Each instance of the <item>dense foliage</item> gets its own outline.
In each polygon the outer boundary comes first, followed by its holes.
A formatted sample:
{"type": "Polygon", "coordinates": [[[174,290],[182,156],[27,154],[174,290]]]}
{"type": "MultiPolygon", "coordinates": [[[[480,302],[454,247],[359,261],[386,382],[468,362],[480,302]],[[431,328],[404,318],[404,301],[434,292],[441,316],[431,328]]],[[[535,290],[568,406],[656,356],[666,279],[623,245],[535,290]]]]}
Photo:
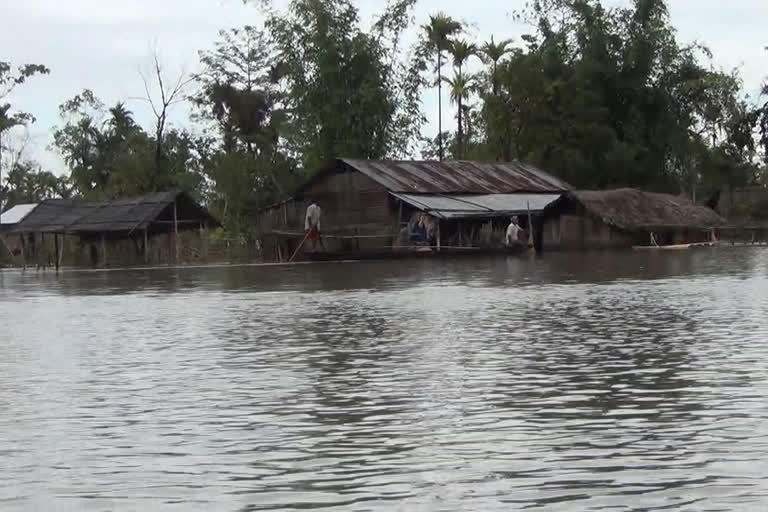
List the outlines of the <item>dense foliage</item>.
{"type": "Polygon", "coordinates": [[[519,16],[531,23],[532,32],[515,41],[498,34],[487,41],[471,41],[463,24],[441,11],[420,22],[411,15],[416,0],[391,0],[367,28],[351,0],[292,0],[284,10],[277,9],[266,0],[252,0],[265,20],[262,27],[246,26],[223,30],[210,49],[201,51],[199,71],[193,76],[168,82],[155,59],[159,95],[153,100],[149,86],[146,92],[158,123],[141,127],[125,102],[107,107],[87,89],[61,106],[61,122],[54,132],[54,148],[61,154],[70,172],[58,178],[23,156],[6,135],[35,121],[29,113],[13,109],[8,100],[11,91],[36,75],[49,73],[43,65],[15,67],[0,61],[0,157],[0,206],[57,196],[118,197],[177,187],[188,191],[205,201],[230,232],[248,235],[259,209],[286,196],[306,176],[334,156],[365,158],[433,158],[530,161],[580,187],[632,186],[700,196],[728,187],[762,182],[768,146],[768,101],[748,99],[737,72],[717,71],[705,46],[678,42],[664,0],[634,0],[629,7],[608,8],[598,0],[535,0],[519,16]],[[425,89],[438,89],[438,134],[424,139],[425,113],[420,102],[425,89]],[[167,114],[180,97],[190,103],[194,115],[188,128],[167,127],[167,114]],[[449,111],[456,122],[443,122],[449,111]],[[402,41],[416,37],[407,49],[402,41]]]}

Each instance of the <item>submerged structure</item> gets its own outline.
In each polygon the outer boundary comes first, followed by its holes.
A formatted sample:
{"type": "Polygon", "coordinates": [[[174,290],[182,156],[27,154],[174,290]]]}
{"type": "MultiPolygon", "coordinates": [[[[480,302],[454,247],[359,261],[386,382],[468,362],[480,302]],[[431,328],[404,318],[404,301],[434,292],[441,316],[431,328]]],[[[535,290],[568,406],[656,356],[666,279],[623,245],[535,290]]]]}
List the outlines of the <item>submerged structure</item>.
{"type": "Polygon", "coordinates": [[[49,199],[24,209],[24,215],[6,228],[3,234],[7,247],[12,244],[18,248],[12,255],[21,260],[15,263],[57,266],[61,265],[66,252],[67,264],[101,266],[110,264],[165,263],[178,263],[181,258],[181,233],[192,231],[202,232],[221,225],[206,209],[184,192],[168,191],[133,198],[99,201],[88,201],[73,199],[49,199]]]}
{"type": "Polygon", "coordinates": [[[678,244],[705,243],[713,240],[716,230],[724,226],[726,221],[709,207],[696,205],[684,197],[625,188],[621,189],[594,191],[570,191],[546,207],[542,215],[543,231],[543,246],[545,250],[562,249],[585,249],[672,246],[678,244]]]}
{"type": "Polygon", "coordinates": [[[436,252],[464,252],[476,250],[490,250],[503,247],[504,234],[511,216],[520,216],[521,222],[530,231],[531,219],[572,187],[562,180],[535,167],[521,162],[493,163],[462,161],[412,161],[360,160],[339,158],[332,161],[301,186],[292,198],[261,211],[259,226],[266,260],[289,261],[296,253],[305,253],[305,212],[312,203],[322,207],[322,227],[323,251],[305,254],[310,257],[363,257],[367,255],[385,256],[401,254],[413,248],[412,235],[415,225],[421,222],[426,226],[427,247],[436,252]]]}

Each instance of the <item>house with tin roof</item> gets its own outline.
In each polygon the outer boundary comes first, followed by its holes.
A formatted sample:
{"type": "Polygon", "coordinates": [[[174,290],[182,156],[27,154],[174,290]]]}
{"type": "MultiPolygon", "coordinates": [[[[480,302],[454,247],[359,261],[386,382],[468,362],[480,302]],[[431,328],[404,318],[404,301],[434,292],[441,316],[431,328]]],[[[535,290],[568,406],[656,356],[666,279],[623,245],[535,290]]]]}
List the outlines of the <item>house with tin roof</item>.
{"type": "Polygon", "coordinates": [[[266,260],[286,261],[298,255],[314,258],[381,256],[400,254],[405,247],[412,248],[410,233],[418,222],[428,222],[430,234],[429,247],[434,251],[470,252],[474,250],[499,248],[503,246],[504,233],[511,217],[518,216],[522,226],[530,231],[531,219],[571,188],[566,182],[534,166],[522,162],[420,161],[366,160],[339,158],[330,162],[299,187],[291,198],[261,211],[259,227],[266,260]],[[313,202],[321,207],[322,250],[307,253],[305,245],[305,211],[313,202]]]}

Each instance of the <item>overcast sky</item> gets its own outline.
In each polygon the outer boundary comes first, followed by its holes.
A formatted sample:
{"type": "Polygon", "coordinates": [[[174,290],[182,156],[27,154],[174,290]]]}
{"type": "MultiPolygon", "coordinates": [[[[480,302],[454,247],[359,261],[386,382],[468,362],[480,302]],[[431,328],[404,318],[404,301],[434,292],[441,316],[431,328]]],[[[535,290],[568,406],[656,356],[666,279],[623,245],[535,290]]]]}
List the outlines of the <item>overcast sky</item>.
{"type": "MultiPolygon", "coordinates": [[[[0,0],[0,60],[9,60],[13,63],[43,63],[51,68],[51,75],[33,80],[19,89],[12,101],[17,107],[32,113],[39,119],[31,131],[31,155],[59,171],[64,168],[58,156],[47,148],[51,142],[50,129],[59,123],[58,106],[84,88],[90,88],[109,105],[124,99],[143,124],[150,119],[146,105],[130,98],[143,95],[143,86],[138,70],[147,67],[152,48],[156,45],[169,72],[196,71],[198,50],[210,47],[219,30],[246,24],[259,24],[261,17],[257,9],[234,0],[0,0]]],[[[714,66],[726,69],[739,68],[748,91],[756,93],[762,80],[768,73],[768,34],[764,29],[768,16],[768,0],[669,0],[672,22],[678,30],[680,41],[698,40],[708,45],[714,53],[714,66]]],[[[511,21],[509,11],[523,7],[525,0],[420,0],[416,13],[417,23],[424,23],[429,13],[441,10],[475,25],[474,35],[481,42],[494,33],[497,39],[508,37],[518,38],[529,28],[511,21]]],[[[384,5],[384,0],[357,0],[367,27],[373,13],[384,5]]],[[[424,107],[430,118],[429,134],[436,132],[434,125],[436,93],[425,94],[424,107]]],[[[177,126],[185,122],[185,109],[179,106],[173,120],[177,126]]],[[[628,3],[630,0],[608,0],[612,4],[628,3]]]]}

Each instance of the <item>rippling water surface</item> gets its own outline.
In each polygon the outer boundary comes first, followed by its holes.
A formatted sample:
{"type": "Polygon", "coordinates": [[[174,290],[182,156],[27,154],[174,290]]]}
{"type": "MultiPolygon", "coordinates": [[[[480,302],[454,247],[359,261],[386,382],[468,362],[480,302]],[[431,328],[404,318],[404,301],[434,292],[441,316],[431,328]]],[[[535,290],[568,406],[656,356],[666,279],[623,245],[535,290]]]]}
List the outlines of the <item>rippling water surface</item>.
{"type": "Polygon", "coordinates": [[[723,249],[675,254],[632,254],[552,255],[542,259],[485,259],[179,270],[2,274],[0,285],[0,510],[339,510],[343,511],[678,510],[768,510],[768,251],[723,249]]]}

